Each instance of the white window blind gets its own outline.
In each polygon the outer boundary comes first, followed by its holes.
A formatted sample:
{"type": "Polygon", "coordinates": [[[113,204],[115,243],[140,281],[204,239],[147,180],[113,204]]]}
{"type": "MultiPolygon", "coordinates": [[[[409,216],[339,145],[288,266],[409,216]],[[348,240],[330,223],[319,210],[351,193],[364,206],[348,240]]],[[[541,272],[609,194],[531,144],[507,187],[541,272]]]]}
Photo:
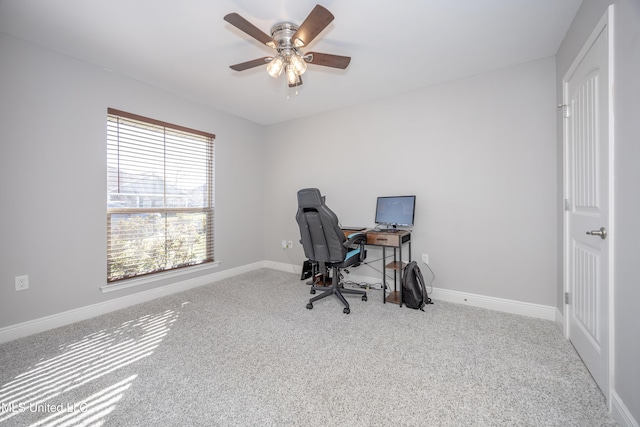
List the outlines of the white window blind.
{"type": "Polygon", "coordinates": [[[110,282],[214,261],[213,248],[214,186],[214,135],[108,108],[107,123],[107,281],[110,282]]]}

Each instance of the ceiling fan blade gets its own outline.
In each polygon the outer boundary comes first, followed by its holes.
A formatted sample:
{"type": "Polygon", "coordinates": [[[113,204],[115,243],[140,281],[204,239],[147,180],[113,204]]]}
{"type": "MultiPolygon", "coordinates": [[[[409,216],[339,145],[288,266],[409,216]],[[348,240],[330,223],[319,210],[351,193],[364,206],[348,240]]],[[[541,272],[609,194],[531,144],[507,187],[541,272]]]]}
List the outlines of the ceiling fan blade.
{"type": "Polygon", "coordinates": [[[266,63],[272,58],[270,57],[262,57],[264,58],[260,58],[245,62],[233,65],[230,66],[230,68],[236,71],[242,71],[259,66],[264,65],[268,64],[266,63]]]}
{"type": "Polygon", "coordinates": [[[310,52],[305,55],[305,61],[311,64],[331,67],[335,68],[346,69],[350,62],[351,57],[328,54],[315,52],[310,52]]]}
{"type": "Polygon", "coordinates": [[[316,5],[311,12],[299,27],[291,39],[296,47],[300,47],[308,45],[316,36],[334,20],[334,15],[321,5],[316,5]]]}
{"type": "Polygon", "coordinates": [[[241,16],[237,13],[230,13],[225,16],[224,20],[255,39],[269,47],[275,48],[276,44],[274,40],[267,34],[241,16]]]}

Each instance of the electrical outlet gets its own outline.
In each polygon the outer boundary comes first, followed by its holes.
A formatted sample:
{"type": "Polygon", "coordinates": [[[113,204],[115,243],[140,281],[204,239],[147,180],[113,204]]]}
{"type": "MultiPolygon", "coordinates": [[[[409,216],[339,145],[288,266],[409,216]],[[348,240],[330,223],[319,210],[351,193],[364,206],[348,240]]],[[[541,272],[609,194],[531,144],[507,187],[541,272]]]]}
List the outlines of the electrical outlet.
{"type": "Polygon", "coordinates": [[[28,275],[24,275],[22,276],[16,276],[15,279],[15,287],[16,291],[20,291],[28,289],[29,287],[28,275]]]}
{"type": "Polygon", "coordinates": [[[287,248],[291,249],[293,246],[293,244],[291,240],[290,239],[287,243],[287,248]]]}
{"type": "Polygon", "coordinates": [[[429,263],[429,255],[427,254],[422,254],[422,261],[423,263],[428,265],[429,263]]]}
{"type": "Polygon", "coordinates": [[[282,240],[281,244],[283,249],[286,249],[287,247],[287,242],[286,240],[282,240]]]}

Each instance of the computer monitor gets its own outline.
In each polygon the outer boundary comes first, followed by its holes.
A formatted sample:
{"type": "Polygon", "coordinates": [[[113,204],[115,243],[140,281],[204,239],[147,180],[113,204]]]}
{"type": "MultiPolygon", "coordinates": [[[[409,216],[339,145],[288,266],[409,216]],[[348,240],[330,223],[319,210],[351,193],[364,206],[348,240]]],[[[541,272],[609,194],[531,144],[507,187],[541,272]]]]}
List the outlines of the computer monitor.
{"type": "Polygon", "coordinates": [[[376,224],[394,228],[395,230],[397,226],[414,226],[415,201],[416,195],[409,196],[392,196],[378,197],[377,201],[375,219],[376,224]]]}

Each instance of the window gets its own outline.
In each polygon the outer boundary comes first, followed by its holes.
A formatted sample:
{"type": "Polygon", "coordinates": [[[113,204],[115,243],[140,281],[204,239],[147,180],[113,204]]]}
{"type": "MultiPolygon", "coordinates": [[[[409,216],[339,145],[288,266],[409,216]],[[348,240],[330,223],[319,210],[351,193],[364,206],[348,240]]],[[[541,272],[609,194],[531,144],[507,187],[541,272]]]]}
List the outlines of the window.
{"type": "Polygon", "coordinates": [[[107,130],[107,283],[120,280],[209,262],[213,262],[214,166],[214,135],[108,108],[107,130]]]}

